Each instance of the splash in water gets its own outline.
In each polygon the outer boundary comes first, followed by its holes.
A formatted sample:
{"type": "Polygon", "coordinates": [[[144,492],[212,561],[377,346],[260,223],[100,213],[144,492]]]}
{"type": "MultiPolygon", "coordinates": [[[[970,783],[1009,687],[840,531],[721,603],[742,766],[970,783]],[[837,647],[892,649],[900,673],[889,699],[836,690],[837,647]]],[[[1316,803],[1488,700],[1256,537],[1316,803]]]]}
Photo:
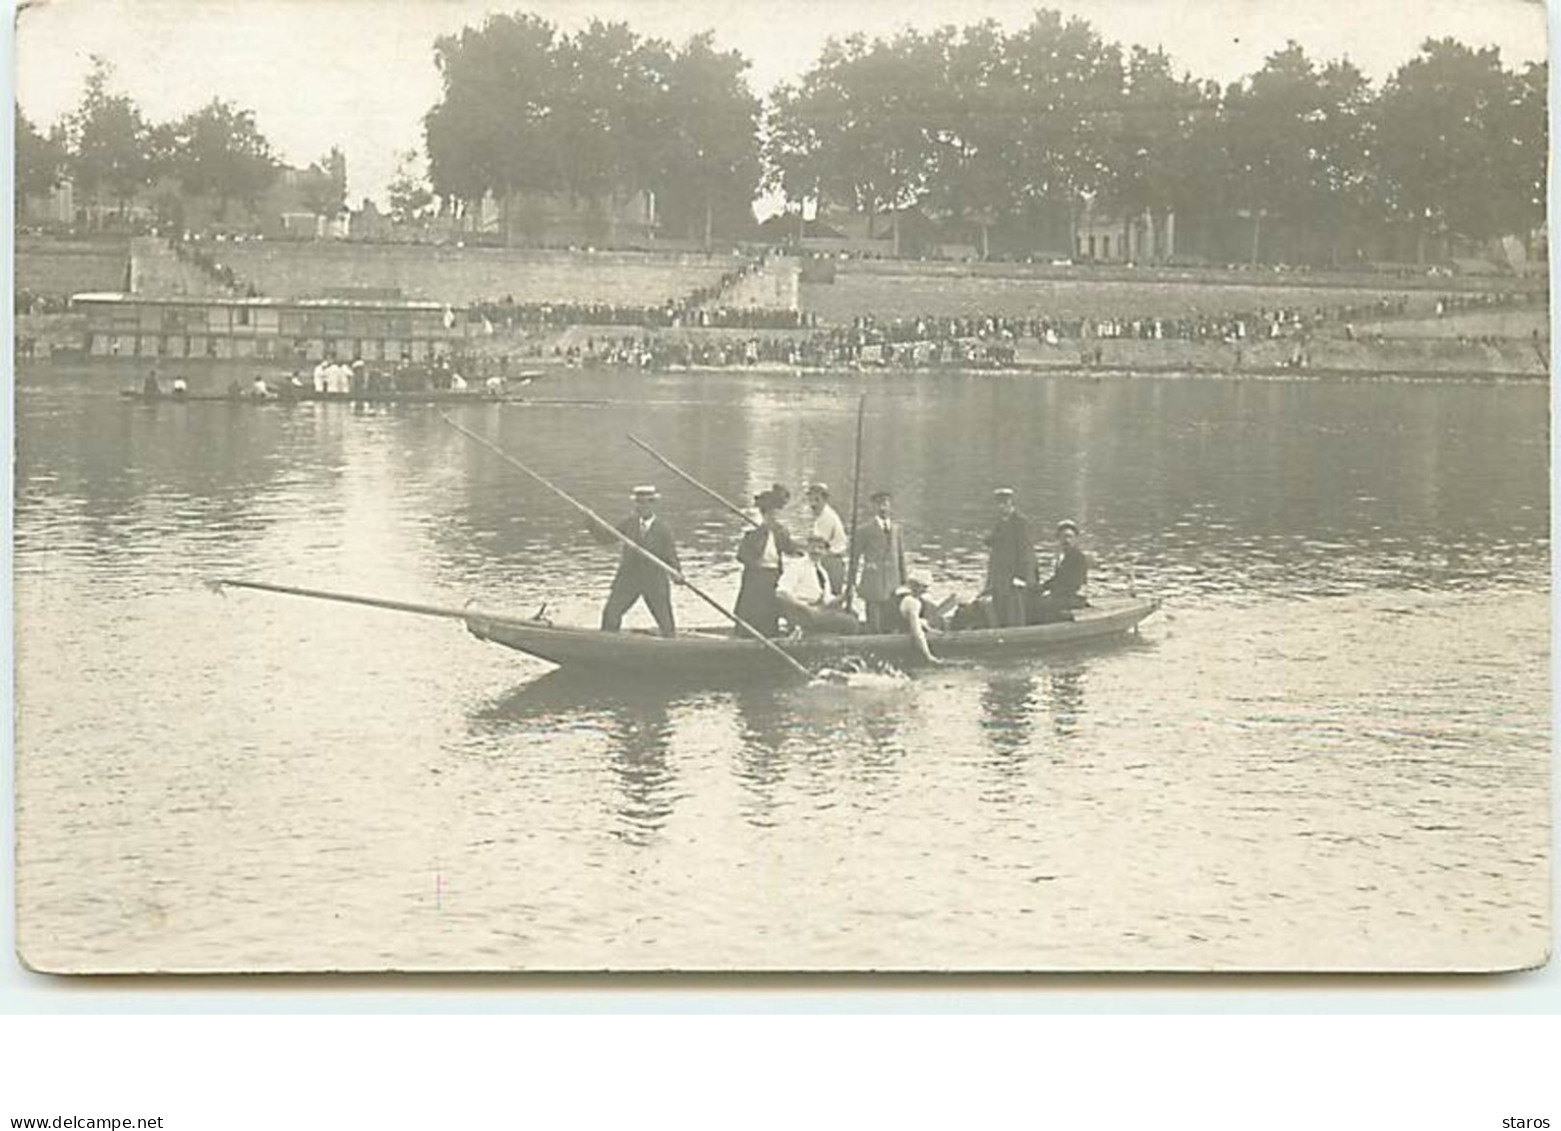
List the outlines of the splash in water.
{"type": "Polygon", "coordinates": [[[835,665],[823,668],[816,672],[811,685],[842,686],[861,689],[892,689],[906,684],[910,681],[906,674],[891,664],[868,657],[847,656],[840,659],[835,665]]]}

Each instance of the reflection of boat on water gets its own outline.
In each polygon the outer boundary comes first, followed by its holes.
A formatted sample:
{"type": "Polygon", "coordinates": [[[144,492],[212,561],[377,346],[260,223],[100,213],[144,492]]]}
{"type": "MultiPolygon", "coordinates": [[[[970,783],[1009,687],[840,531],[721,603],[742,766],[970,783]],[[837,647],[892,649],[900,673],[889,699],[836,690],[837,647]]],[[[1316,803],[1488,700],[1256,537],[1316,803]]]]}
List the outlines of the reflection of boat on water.
{"type": "MultiPolygon", "coordinates": [[[[734,636],[725,629],[691,629],[669,638],[642,632],[608,633],[593,629],[558,627],[543,621],[471,615],[465,621],[473,635],[566,668],[585,668],[632,673],[651,678],[738,679],[777,670],[778,658],[759,642],[734,636]]],[[[941,634],[933,639],[934,652],[942,658],[983,661],[1038,654],[1066,646],[1106,639],[1128,633],[1160,606],[1157,598],[1111,598],[1075,612],[1072,621],[1014,628],[974,629],[941,634]]],[[[849,655],[865,655],[900,665],[916,664],[915,644],[904,634],[809,637],[773,642],[800,663],[818,668],[849,655]]]]}

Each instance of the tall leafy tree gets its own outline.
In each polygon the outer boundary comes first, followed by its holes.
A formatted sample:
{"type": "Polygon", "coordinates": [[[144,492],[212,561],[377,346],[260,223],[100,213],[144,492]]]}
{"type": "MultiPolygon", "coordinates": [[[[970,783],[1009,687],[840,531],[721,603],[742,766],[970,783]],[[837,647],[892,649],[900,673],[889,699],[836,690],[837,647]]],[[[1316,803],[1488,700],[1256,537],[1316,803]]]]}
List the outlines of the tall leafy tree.
{"type": "Polygon", "coordinates": [[[1020,195],[1030,202],[1070,205],[1079,198],[1100,195],[1110,187],[1110,138],[1116,124],[1114,117],[1122,87],[1122,60],[1119,46],[1105,42],[1090,24],[1078,18],[1064,20],[1059,11],[1037,10],[1031,23],[1007,40],[1016,90],[1013,124],[1020,195]]]}
{"type": "Polygon", "coordinates": [[[459,34],[439,37],[434,52],[443,87],[441,98],[423,119],[433,190],[459,207],[471,205],[490,192],[503,202],[519,190],[552,190],[567,187],[571,159],[569,149],[580,141],[560,129],[561,75],[556,29],[549,22],[530,14],[491,15],[481,27],[465,27],[459,34]]]}
{"type": "Polygon", "coordinates": [[[876,218],[885,211],[891,213],[896,252],[899,244],[899,209],[915,203],[924,193],[934,157],[927,121],[926,91],[916,64],[923,52],[923,37],[909,30],[890,41],[855,36],[826,43],[817,62],[797,87],[783,94],[771,122],[784,141],[775,151],[781,163],[778,178],[798,186],[814,180],[818,198],[838,202],[867,217],[869,237],[874,233],[876,218]]]}
{"type": "Polygon", "coordinates": [[[944,28],[925,38],[920,56],[929,95],[928,132],[932,157],[926,202],[933,212],[977,229],[981,256],[990,256],[990,230],[1018,207],[1015,123],[1018,115],[1017,90],[1000,25],[991,20],[962,29],[944,28]]]}
{"type": "MultiPolygon", "coordinates": [[[[187,195],[213,199],[219,217],[225,214],[229,201],[240,201],[251,211],[278,174],[278,165],[267,139],[258,131],[252,111],[242,110],[218,98],[173,124],[168,155],[164,158],[187,195]]],[[[345,200],[345,159],[341,157],[341,190],[345,200]]]]}
{"type": "Polygon", "coordinates": [[[47,196],[65,176],[66,154],[59,136],[46,136],[38,130],[17,105],[15,109],[15,206],[19,213],[27,196],[47,196]]]}
{"type": "Polygon", "coordinates": [[[1499,165],[1498,177],[1508,189],[1501,216],[1502,226],[1508,233],[1521,235],[1527,245],[1534,231],[1544,223],[1546,214],[1546,163],[1548,144],[1548,62],[1530,63],[1511,78],[1508,104],[1504,113],[1498,116],[1502,158],[1499,165]]]}
{"type": "Polygon", "coordinates": [[[398,225],[411,226],[419,223],[425,218],[434,202],[434,196],[419,168],[419,154],[414,149],[401,154],[396,171],[388,186],[388,194],[391,216],[398,225]]]}
{"type": "Polygon", "coordinates": [[[1376,105],[1376,163],[1382,179],[1382,191],[1391,213],[1417,231],[1422,259],[1430,239],[1481,240],[1515,230],[1514,198],[1526,195],[1512,159],[1514,148],[1513,103],[1524,99],[1494,48],[1473,49],[1453,39],[1426,40],[1419,54],[1396,71],[1386,83],[1376,105]]]}
{"type": "Polygon", "coordinates": [[[1219,107],[1218,87],[1201,84],[1187,74],[1177,76],[1170,58],[1163,51],[1134,47],[1127,60],[1122,91],[1103,145],[1108,175],[1103,197],[1109,205],[1126,215],[1147,214],[1151,223],[1164,223],[1172,213],[1194,211],[1206,205],[1219,175],[1221,154],[1212,134],[1219,107]]]}
{"type": "Polygon", "coordinates": [[[656,184],[663,215],[672,228],[693,234],[700,233],[707,248],[713,238],[718,217],[739,228],[751,223],[751,203],[761,177],[758,131],[760,106],[745,80],[749,62],[735,51],[717,51],[710,31],[692,38],[668,60],[660,108],[661,130],[656,184]]]}
{"type": "Polygon", "coordinates": [[[140,189],[147,185],[151,170],[148,147],[149,129],[137,106],[128,97],[109,91],[112,68],[105,58],[93,55],[82,101],[64,121],[68,149],[67,166],[78,192],[101,203],[110,201],[124,209],[140,189]]]}
{"type": "MultiPolygon", "coordinates": [[[[1366,80],[1354,66],[1341,59],[1320,69],[1293,40],[1268,58],[1260,71],[1230,88],[1225,101],[1223,131],[1230,162],[1232,199],[1247,211],[1252,219],[1251,257],[1254,262],[1265,257],[1265,222],[1277,218],[1294,235],[1311,231],[1314,243],[1337,245],[1336,241],[1319,237],[1316,233],[1338,233],[1363,210],[1369,148],[1370,92],[1366,80]]],[[[1292,244],[1288,251],[1306,250],[1292,244]]]]}
{"type": "Polygon", "coordinates": [[[1314,208],[1308,218],[1315,231],[1315,239],[1335,264],[1347,250],[1363,251],[1370,228],[1380,223],[1385,214],[1373,199],[1372,149],[1375,142],[1373,114],[1374,96],[1369,80],[1348,60],[1340,59],[1326,64],[1317,77],[1321,93],[1318,116],[1312,124],[1314,208]]]}
{"type": "Polygon", "coordinates": [[[798,234],[800,239],[802,218],[808,205],[819,207],[823,202],[825,168],[828,158],[826,144],[834,129],[834,116],[811,91],[796,84],[782,83],[771,92],[764,118],[763,156],[765,169],[763,182],[764,188],[780,192],[788,205],[794,209],[799,223],[798,234]]]}
{"type": "Polygon", "coordinates": [[[584,30],[558,45],[556,66],[561,80],[554,93],[553,113],[556,126],[569,141],[559,153],[564,184],[574,196],[608,200],[610,218],[620,194],[646,187],[650,176],[647,128],[654,124],[658,101],[664,92],[665,44],[641,40],[626,23],[593,20],[584,30]]]}

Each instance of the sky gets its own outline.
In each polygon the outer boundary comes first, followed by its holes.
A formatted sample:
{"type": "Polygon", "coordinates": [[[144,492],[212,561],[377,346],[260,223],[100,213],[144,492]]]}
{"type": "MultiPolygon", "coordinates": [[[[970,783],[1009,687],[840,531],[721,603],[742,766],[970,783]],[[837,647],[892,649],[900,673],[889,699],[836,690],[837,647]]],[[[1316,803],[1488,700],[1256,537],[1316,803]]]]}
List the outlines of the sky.
{"type": "Polygon", "coordinates": [[[41,0],[20,10],[15,27],[17,100],[28,117],[45,129],[78,103],[91,54],[105,55],[115,66],[114,87],[132,97],[153,122],[177,118],[217,96],[255,111],[258,126],[285,162],[303,166],[340,144],[347,154],[350,200],[371,196],[380,201],[402,153],[421,146],[421,118],[441,94],[431,49],[435,38],[481,22],[488,11],[532,11],[571,32],[594,18],[627,21],[637,32],[679,42],[711,28],[720,47],[737,49],[751,62],[750,85],[760,95],[808,70],[827,37],[862,31],[870,36],[994,18],[1012,30],[1025,24],[1038,6],[1089,19],[1110,41],[1164,48],[1183,71],[1228,83],[1261,67],[1265,57],[1294,38],[1318,61],[1347,57],[1378,82],[1416,53],[1423,39],[1451,35],[1473,46],[1497,46],[1509,67],[1546,57],[1544,6],[1532,0],[918,0],[521,0],[496,5],[489,0],[41,0]]]}

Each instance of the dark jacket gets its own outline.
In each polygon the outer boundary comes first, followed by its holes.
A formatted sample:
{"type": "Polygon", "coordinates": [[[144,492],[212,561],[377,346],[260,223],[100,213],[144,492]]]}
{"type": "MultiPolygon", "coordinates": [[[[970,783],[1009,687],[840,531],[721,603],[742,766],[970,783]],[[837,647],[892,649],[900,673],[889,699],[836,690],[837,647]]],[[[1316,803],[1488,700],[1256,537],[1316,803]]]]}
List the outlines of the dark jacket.
{"type": "Polygon", "coordinates": [[[1017,511],[1000,519],[985,540],[990,549],[987,577],[987,591],[995,593],[1010,587],[1013,580],[1021,580],[1027,585],[1034,585],[1037,575],[1037,565],[1032,527],[1029,521],[1022,513],[1017,511]]]}
{"type": "MultiPolygon", "coordinates": [[[[764,549],[767,535],[772,532],[762,526],[749,528],[741,538],[737,552],[737,559],[746,567],[758,568],[764,549]]],[[[777,527],[773,532],[778,555],[799,554],[803,552],[784,527],[777,527]]]]}
{"type": "Polygon", "coordinates": [[[854,550],[860,558],[860,574],[856,587],[856,594],[866,601],[879,602],[891,601],[895,591],[904,581],[906,573],[903,527],[892,519],[890,532],[886,535],[875,517],[857,527],[854,537],[854,550]]]}
{"type": "Polygon", "coordinates": [[[1065,550],[1058,560],[1051,577],[1040,585],[1040,592],[1065,602],[1075,602],[1079,600],[1079,593],[1086,583],[1088,574],[1088,558],[1076,545],[1065,550]]]}
{"type": "Polygon", "coordinates": [[[749,529],[742,537],[736,555],[744,567],[738,596],[734,611],[736,617],[764,636],[777,635],[779,609],[775,596],[777,583],[781,574],[781,567],[767,567],[760,564],[768,536],[773,533],[778,556],[799,551],[789,534],[783,527],[772,531],[762,526],[749,529]]]}
{"type": "MultiPolygon", "coordinates": [[[[616,525],[615,529],[676,570],[681,568],[672,532],[662,516],[655,516],[648,531],[641,535],[640,518],[636,515],[630,515],[616,525]]],[[[664,571],[602,530],[593,525],[591,533],[598,542],[622,546],[617,577],[625,581],[641,582],[668,579],[664,571]]]]}

